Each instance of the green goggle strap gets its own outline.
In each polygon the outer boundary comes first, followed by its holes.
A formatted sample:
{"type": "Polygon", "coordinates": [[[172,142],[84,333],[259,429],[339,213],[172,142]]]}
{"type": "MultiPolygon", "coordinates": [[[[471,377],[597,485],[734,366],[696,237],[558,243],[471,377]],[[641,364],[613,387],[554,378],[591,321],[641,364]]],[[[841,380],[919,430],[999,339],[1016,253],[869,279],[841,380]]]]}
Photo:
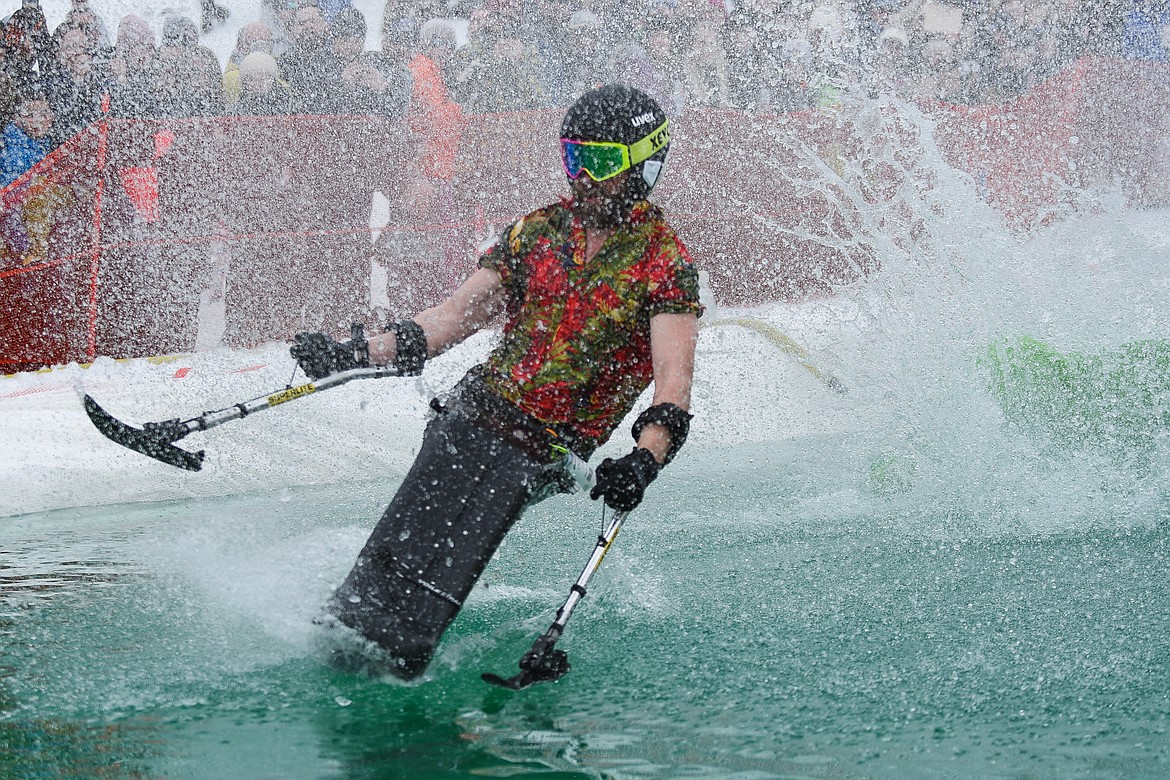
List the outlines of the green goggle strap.
{"type": "Polygon", "coordinates": [[[670,142],[669,127],[669,120],[667,120],[642,139],[629,146],[630,166],[636,165],[648,159],[670,142]]]}

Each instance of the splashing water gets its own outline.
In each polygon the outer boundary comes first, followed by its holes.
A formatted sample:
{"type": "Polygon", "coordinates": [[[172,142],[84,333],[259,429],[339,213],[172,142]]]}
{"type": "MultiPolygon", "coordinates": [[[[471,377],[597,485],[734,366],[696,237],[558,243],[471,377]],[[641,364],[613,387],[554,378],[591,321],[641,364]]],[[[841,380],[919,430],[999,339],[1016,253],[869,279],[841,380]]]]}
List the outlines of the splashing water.
{"type": "MultiPolygon", "coordinates": [[[[852,118],[866,128],[864,162],[835,169],[810,150],[806,185],[847,202],[868,245],[878,269],[823,299],[718,313],[761,320],[809,350],[804,366],[761,333],[729,324],[702,331],[692,440],[632,517],[562,641],[574,668],[561,682],[513,695],[481,684],[481,671],[510,672],[566,592],[597,535],[597,507],[580,497],[546,501],[519,523],[452,628],[424,681],[408,686],[331,669],[314,652],[312,617],[349,566],[413,455],[429,398],[487,353],[489,336],[437,360],[424,379],[345,388],[206,434],[210,465],[199,475],[178,474],[119,450],[92,431],[67,383],[91,389],[117,411],[158,419],[287,379],[283,348],[201,355],[185,379],[143,361],[3,379],[5,518],[0,520],[4,678],[0,678],[0,774],[7,776],[346,777],[728,777],[1153,777],[1167,773],[1170,591],[1166,578],[1162,346],[1167,328],[1166,213],[1126,210],[1104,193],[1083,193],[1075,215],[1026,235],[1012,232],[932,147],[929,119],[905,105],[870,103],[852,118]],[[1135,386],[1150,399],[1137,458],[1116,426],[1077,427],[1051,402],[1059,373],[1102,419],[1133,404],[1135,386]],[[865,198],[866,166],[891,165],[903,173],[891,197],[865,198]],[[849,392],[833,394],[807,365],[834,372],[849,392]],[[253,375],[229,372],[259,363],[271,367],[253,375]],[[1080,439],[1054,435],[1072,425],[1080,439]]],[[[606,450],[629,446],[620,432],[606,450]]],[[[760,216],[761,231],[784,229],[760,216]]]]}

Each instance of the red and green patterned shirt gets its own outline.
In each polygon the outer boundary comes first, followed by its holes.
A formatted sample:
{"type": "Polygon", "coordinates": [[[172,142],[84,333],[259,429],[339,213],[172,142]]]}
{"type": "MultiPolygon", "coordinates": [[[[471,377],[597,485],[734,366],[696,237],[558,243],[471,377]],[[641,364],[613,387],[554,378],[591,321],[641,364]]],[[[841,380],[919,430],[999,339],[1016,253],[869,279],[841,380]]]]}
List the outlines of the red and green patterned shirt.
{"type": "Polygon", "coordinates": [[[506,229],[499,240],[480,257],[479,266],[498,272],[509,295],[508,317],[500,345],[490,354],[483,377],[490,388],[542,422],[564,426],[596,447],[606,441],[653,378],[649,319],[658,314],[700,314],[698,275],[686,249],[658,208],[643,200],[634,207],[627,225],[614,232],[590,261],[585,262],[585,229],[569,209],[570,201],[565,200],[529,214],[506,229]]]}

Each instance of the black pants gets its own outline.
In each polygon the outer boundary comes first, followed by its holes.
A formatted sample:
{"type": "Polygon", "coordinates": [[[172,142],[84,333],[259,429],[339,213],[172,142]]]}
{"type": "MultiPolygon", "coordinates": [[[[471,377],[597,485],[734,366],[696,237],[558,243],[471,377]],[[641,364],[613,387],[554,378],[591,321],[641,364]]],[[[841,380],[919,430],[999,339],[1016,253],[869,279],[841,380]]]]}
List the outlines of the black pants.
{"type": "Polygon", "coordinates": [[[546,443],[537,441],[544,427],[519,417],[511,419],[488,408],[492,403],[506,403],[497,397],[485,404],[482,384],[473,378],[460,384],[451,400],[429,424],[417,459],[361,552],[351,572],[327,604],[327,610],[341,622],[384,649],[393,658],[397,675],[409,680],[425,671],[442,634],[457,614],[499,544],[528,504],[562,489],[567,475],[559,465],[554,465],[546,443]]]}

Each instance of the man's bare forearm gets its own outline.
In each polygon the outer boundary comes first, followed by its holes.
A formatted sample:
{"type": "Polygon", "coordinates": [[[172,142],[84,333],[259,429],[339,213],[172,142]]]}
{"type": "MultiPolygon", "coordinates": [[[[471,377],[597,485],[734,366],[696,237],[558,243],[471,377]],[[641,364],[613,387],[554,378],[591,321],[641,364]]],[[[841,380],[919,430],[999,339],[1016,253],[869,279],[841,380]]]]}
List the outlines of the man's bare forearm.
{"type": "MultiPolygon", "coordinates": [[[[436,356],[464,340],[485,326],[500,309],[504,298],[504,291],[499,275],[488,269],[480,269],[446,300],[436,306],[423,311],[411,318],[415,322],[422,327],[426,336],[428,357],[436,356]]],[[[396,339],[392,332],[369,339],[371,361],[379,366],[393,363],[396,353],[396,339]]]]}
{"type": "MultiPolygon", "coordinates": [[[[654,386],[653,404],[671,403],[689,412],[693,380],[695,349],[698,337],[698,321],[695,315],[661,314],[651,319],[651,337],[653,358],[654,386]]],[[[638,446],[649,450],[660,463],[664,462],[670,446],[671,437],[667,427],[657,424],[647,425],[637,442],[638,446]]]]}

